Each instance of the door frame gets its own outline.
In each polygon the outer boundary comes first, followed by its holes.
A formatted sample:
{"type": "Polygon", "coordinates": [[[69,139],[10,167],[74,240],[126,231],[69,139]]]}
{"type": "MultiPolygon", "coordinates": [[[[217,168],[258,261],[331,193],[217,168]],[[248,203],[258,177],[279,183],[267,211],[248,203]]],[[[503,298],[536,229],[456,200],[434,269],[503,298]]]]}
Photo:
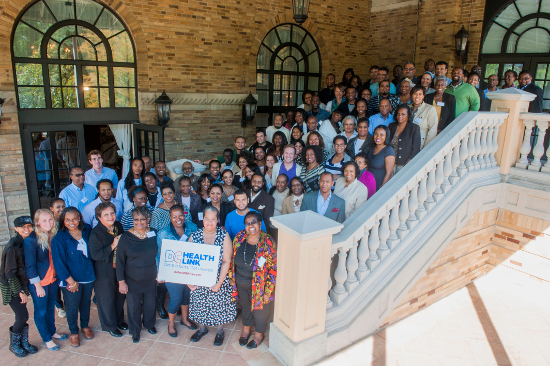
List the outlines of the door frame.
{"type": "Polygon", "coordinates": [[[140,131],[158,133],[158,143],[159,157],[161,161],[165,161],[164,138],[164,128],[160,126],[156,125],[140,124],[132,124],[133,152],[133,156],[136,158],[142,158],[140,147],[145,147],[146,151],[144,156],[148,156],[151,158],[153,167],[157,160],[154,159],[154,153],[152,157],[149,152],[150,146],[149,148],[148,134],[144,133],[145,139],[144,145],[140,145],[141,140],[140,131]]]}

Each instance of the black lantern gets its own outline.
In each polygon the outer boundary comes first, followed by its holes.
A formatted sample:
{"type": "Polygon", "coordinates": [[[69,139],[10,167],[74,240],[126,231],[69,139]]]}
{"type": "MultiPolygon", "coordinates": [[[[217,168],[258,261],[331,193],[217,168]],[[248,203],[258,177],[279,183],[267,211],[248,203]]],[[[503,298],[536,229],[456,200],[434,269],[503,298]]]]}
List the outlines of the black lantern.
{"type": "Polygon", "coordinates": [[[294,20],[299,24],[305,23],[304,22],[308,19],[309,0],[293,0],[293,4],[294,20]]]}
{"type": "Polygon", "coordinates": [[[242,127],[246,127],[246,124],[253,121],[255,117],[256,109],[258,101],[255,99],[253,95],[249,92],[249,94],[246,98],[243,103],[242,112],[242,127]]]}
{"type": "Polygon", "coordinates": [[[458,57],[462,58],[462,63],[463,65],[467,63],[468,44],[468,40],[470,36],[469,32],[462,25],[462,27],[455,35],[455,51],[458,57]]]}
{"type": "Polygon", "coordinates": [[[170,119],[171,107],[172,101],[166,94],[164,89],[162,93],[155,101],[158,114],[158,123],[160,127],[166,128],[167,124],[170,119]]]}

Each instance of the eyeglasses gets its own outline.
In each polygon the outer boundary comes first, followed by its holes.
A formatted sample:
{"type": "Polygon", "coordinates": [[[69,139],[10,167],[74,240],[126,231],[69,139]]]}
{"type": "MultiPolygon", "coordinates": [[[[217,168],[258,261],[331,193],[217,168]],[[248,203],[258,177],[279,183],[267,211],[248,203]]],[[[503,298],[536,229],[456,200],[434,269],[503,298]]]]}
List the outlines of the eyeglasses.
{"type": "Polygon", "coordinates": [[[133,218],[133,220],[132,218],[133,222],[145,222],[148,220],[144,218],[133,218]]]}
{"type": "Polygon", "coordinates": [[[416,69],[414,68],[405,68],[402,70],[407,71],[413,71],[416,69]]]}
{"type": "Polygon", "coordinates": [[[477,69],[474,69],[471,71],[476,72],[481,72],[481,68],[477,69]]]}
{"type": "Polygon", "coordinates": [[[333,146],[338,147],[344,147],[347,145],[343,144],[336,144],[333,146]]]}
{"type": "Polygon", "coordinates": [[[84,173],[80,173],[78,174],[73,174],[73,176],[79,178],[85,176],[85,174],[84,173]]]}
{"type": "Polygon", "coordinates": [[[257,222],[259,221],[254,220],[254,221],[245,222],[245,226],[253,226],[259,223],[257,222]]]}
{"type": "Polygon", "coordinates": [[[377,75],[382,76],[386,76],[389,74],[385,73],[382,73],[384,74],[380,73],[377,75]]]}

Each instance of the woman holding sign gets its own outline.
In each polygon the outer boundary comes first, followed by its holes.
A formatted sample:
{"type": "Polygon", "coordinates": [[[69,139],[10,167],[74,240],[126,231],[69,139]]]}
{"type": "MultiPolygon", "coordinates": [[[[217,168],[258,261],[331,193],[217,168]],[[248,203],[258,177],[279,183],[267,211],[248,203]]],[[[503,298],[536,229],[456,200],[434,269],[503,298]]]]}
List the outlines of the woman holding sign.
{"type": "Polygon", "coordinates": [[[133,208],[131,214],[133,221],[133,228],[123,233],[119,239],[116,260],[116,273],[119,284],[119,291],[126,295],[129,332],[132,336],[134,344],[139,342],[142,322],[150,334],[158,334],[155,325],[155,297],[157,271],[155,258],[157,253],[157,246],[156,233],[149,228],[150,210],[144,206],[133,208]]]}
{"type": "MultiPolygon", "coordinates": [[[[188,318],[189,313],[190,293],[189,287],[185,284],[171,283],[165,283],[170,296],[168,307],[168,316],[169,320],[168,329],[168,333],[170,337],[177,337],[177,331],[175,327],[175,319],[178,311],[181,307],[181,324],[192,330],[197,330],[196,325],[190,322],[188,318]]],[[[157,270],[159,265],[162,243],[163,239],[178,241],[186,241],[196,228],[194,224],[192,228],[186,221],[185,216],[185,209],[183,205],[179,204],[172,205],[169,212],[170,218],[170,224],[158,233],[157,240],[157,245],[158,251],[156,257],[157,270]]],[[[159,280],[158,283],[164,283],[163,280],[159,280]]]]}
{"type": "Polygon", "coordinates": [[[200,328],[191,338],[191,342],[197,342],[208,333],[207,326],[217,326],[217,333],[214,343],[215,346],[222,346],[224,339],[223,325],[228,323],[234,320],[236,316],[236,305],[232,298],[232,288],[229,279],[227,275],[231,264],[232,248],[232,243],[226,230],[218,226],[219,212],[214,206],[209,206],[204,209],[203,216],[203,227],[191,235],[189,242],[213,245],[220,247],[220,255],[218,267],[218,281],[211,287],[189,285],[191,292],[189,315],[190,319],[199,324],[200,328]]]}
{"type": "Polygon", "coordinates": [[[241,304],[243,328],[239,342],[241,346],[246,346],[250,349],[256,348],[262,343],[275,291],[275,285],[277,273],[277,264],[276,243],[272,237],[261,230],[262,217],[258,212],[250,211],[245,217],[245,230],[238,233],[233,242],[233,256],[232,265],[229,272],[229,276],[233,289],[233,298],[241,304]],[[248,342],[253,324],[255,328],[254,339],[248,342]]]}

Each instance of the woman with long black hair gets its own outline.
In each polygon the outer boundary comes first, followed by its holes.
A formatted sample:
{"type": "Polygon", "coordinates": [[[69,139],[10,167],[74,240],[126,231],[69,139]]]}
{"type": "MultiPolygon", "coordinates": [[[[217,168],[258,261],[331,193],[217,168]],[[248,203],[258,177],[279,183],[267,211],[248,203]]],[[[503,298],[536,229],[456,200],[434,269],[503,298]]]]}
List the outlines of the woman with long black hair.
{"type": "Polygon", "coordinates": [[[132,186],[137,185],[143,185],[144,181],[143,178],[145,165],[142,159],[138,158],[135,158],[130,161],[130,169],[125,179],[121,179],[118,184],[117,187],[116,199],[122,203],[123,207],[123,212],[129,211],[132,207],[132,201],[128,197],[128,192],[132,186]]]}

